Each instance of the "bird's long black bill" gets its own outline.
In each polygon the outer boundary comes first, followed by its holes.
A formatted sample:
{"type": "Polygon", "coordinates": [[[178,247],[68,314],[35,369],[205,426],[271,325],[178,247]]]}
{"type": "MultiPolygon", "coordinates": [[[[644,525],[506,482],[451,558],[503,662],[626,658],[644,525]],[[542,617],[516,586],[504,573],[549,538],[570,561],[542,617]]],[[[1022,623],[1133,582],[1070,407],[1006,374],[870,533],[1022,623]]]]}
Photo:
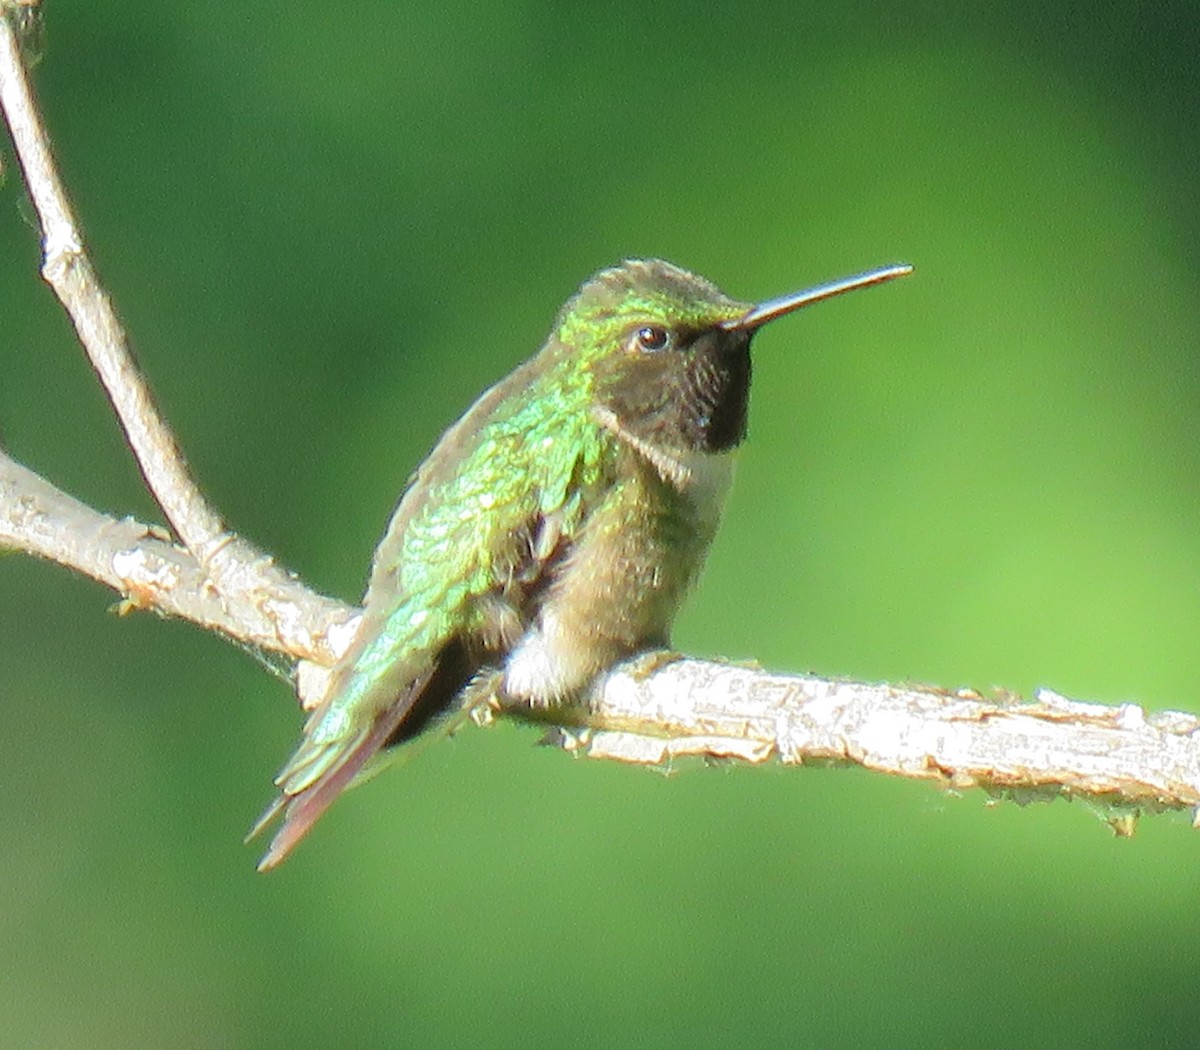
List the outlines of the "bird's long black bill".
{"type": "Polygon", "coordinates": [[[851,291],[885,282],[912,273],[913,267],[908,264],[897,264],[880,268],[766,301],[753,307],[742,317],[724,323],[721,327],[730,330],[753,330],[769,321],[805,306],[851,291]]]}

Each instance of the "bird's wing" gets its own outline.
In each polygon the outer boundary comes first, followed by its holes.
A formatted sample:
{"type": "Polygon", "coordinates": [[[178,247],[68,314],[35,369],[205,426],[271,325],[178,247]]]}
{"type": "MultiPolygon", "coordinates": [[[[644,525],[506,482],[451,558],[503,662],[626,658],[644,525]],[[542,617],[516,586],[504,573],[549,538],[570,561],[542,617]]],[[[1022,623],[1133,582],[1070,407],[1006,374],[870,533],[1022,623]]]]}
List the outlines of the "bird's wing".
{"type": "Polygon", "coordinates": [[[276,778],[280,794],[250,831],[251,838],[282,812],[283,821],[259,867],[261,871],[277,865],[408,718],[429,683],[448,644],[486,628],[484,597],[504,590],[513,581],[529,574],[532,562],[551,554],[538,539],[539,525],[549,517],[569,522],[583,513],[580,476],[597,474],[605,440],[579,413],[566,413],[555,421],[504,413],[498,422],[472,428],[477,412],[488,418],[520,370],[488,394],[445,436],[418,472],[399,506],[377,551],[363,619],[354,643],[333,673],[326,697],[309,718],[301,745],[276,778]],[[548,456],[541,448],[549,435],[560,450],[548,456]],[[530,456],[531,442],[544,454],[530,456]]]}

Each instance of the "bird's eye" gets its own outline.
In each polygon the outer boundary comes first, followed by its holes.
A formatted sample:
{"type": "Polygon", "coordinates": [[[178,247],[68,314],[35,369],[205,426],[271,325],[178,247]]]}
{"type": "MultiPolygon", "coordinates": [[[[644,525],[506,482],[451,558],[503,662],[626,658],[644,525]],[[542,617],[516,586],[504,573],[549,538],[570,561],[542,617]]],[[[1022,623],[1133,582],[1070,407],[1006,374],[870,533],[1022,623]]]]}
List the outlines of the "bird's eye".
{"type": "Polygon", "coordinates": [[[639,329],[636,334],[636,340],[638,348],[643,351],[652,353],[664,350],[670,343],[670,334],[665,328],[658,326],[646,326],[639,329]]]}

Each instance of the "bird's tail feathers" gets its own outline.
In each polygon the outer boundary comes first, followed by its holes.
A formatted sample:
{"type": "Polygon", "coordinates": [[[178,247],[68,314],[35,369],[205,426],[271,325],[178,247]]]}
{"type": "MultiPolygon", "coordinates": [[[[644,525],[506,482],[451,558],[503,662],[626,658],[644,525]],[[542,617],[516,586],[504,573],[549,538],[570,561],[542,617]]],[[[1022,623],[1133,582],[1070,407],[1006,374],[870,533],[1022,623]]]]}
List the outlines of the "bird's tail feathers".
{"type": "Polygon", "coordinates": [[[247,836],[247,841],[253,838],[282,813],[283,821],[258,866],[259,871],[270,870],[283,860],[369,761],[384,745],[411,709],[411,704],[399,700],[385,710],[368,726],[347,737],[318,743],[309,737],[275,780],[281,791],[254,824],[247,836]]]}

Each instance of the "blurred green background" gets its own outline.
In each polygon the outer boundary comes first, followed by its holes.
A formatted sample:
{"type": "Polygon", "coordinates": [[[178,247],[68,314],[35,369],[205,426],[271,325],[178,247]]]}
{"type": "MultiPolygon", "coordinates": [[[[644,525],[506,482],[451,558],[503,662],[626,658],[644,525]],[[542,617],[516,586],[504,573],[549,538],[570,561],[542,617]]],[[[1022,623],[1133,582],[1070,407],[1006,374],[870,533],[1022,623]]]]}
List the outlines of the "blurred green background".
{"type": "MultiPolygon", "coordinates": [[[[757,341],[751,431],[721,536],[675,639],[689,653],[756,659],[773,669],[1030,690],[1041,683],[1090,700],[1195,708],[1200,668],[1200,192],[1200,11],[1194,3],[942,5],[628,2],[254,3],[53,0],[38,85],[63,169],[105,277],[194,469],[230,522],[320,588],[352,600],[404,477],[473,396],[539,345],[561,301],[592,271],[628,255],[662,255],[705,274],[742,299],[765,297],[888,261],[913,261],[917,276],[772,325],[757,341]]],[[[1183,816],[1153,818],[1122,842],[1079,805],[985,808],[984,799],[853,771],[685,767],[676,777],[570,760],[515,726],[468,731],[342,801],[283,870],[262,878],[241,840],[301,722],[285,688],[236,650],[185,625],[105,615],[113,596],[57,568],[10,556],[0,566],[0,1043],[19,1047],[485,1045],[1193,1046],[1200,1026],[1200,840],[1183,816]]],[[[12,169],[0,193],[0,428],[13,455],[104,510],[155,517],[103,398],[37,269],[39,244],[12,169]]]]}

